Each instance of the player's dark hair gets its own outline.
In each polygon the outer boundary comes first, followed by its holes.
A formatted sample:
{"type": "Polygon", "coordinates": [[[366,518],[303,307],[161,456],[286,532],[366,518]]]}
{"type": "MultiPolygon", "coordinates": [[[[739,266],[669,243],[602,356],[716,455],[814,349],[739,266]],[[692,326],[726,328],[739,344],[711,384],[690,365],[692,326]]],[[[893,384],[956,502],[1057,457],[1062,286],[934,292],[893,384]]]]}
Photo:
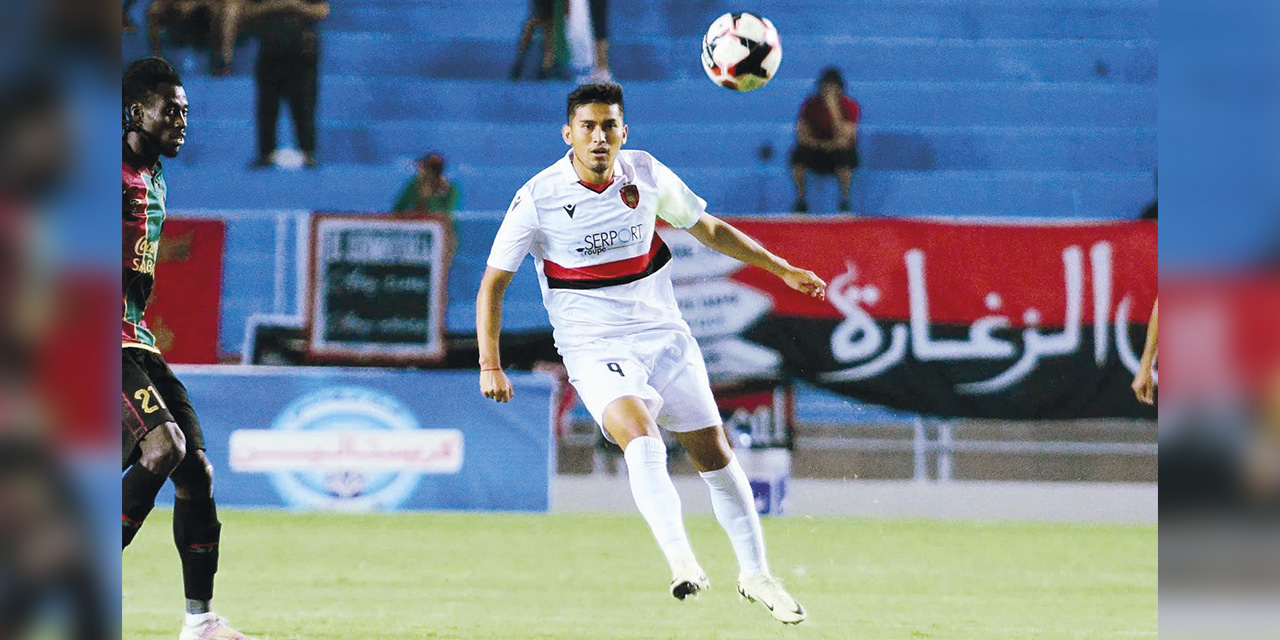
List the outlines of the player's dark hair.
{"type": "Polygon", "coordinates": [[[146,102],[149,95],[163,85],[183,86],[181,80],[177,73],[169,63],[159,57],[148,57],[133,62],[124,73],[122,80],[122,96],[125,126],[129,125],[128,109],[131,105],[146,102]]]}
{"type": "Polygon", "coordinates": [[[845,85],[842,75],[838,68],[834,67],[826,67],[821,71],[818,82],[819,87],[829,82],[837,85],[843,93],[845,85]]]}
{"type": "Polygon", "coordinates": [[[579,106],[590,104],[618,105],[620,111],[624,111],[623,92],[620,85],[612,83],[596,83],[582,85],[573,90],[569,95],[567,101],[567,120],[571,121],[574,113],[579,106]]]}

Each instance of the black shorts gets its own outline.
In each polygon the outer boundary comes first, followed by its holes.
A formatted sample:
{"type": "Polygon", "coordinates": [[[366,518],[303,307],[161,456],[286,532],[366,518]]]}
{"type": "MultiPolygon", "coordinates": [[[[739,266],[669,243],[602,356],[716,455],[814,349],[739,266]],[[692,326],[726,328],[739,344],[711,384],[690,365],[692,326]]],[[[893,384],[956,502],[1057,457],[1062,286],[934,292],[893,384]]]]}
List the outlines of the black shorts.
{"type": "Polygon", "coordinates": [[[837,168],[845,167],[856,168],[860,164],[856,146],[845,150],[826,151],[816,148],[797,145],[791,152],[791,164],[799,164],[819,174],[833,174],[837,168]]]}
{"type": "Polygon", "coordinates": [[[140,454],[138,443],[153,429],[167,422],[176,422],[186,439],[186,451],[205,450],[205,445],[201,428],[185,387],[175,376],[161,355],[145,349],[129,347],[122,350],[122,470],[135,462],[140,454]]]}

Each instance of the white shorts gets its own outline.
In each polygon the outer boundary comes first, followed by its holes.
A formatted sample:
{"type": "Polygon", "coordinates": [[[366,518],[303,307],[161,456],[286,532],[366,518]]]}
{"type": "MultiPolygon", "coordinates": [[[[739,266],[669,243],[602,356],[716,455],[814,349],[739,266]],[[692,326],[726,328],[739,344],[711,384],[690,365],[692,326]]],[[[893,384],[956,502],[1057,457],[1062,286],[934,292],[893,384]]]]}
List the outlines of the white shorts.
{"type": "Polygon", "coordinates": [[[625,395],[641,398],[660,427],[673,432],[688,432],[719,425],[722,421],[712,393],[702,354],[691,334],[679,331],[648,331],[624,338],[601,339],[562,353],[569,379],[588,410],[608,439],[614,441],[603,425],[604,411],[609,404],[625,395]]]}

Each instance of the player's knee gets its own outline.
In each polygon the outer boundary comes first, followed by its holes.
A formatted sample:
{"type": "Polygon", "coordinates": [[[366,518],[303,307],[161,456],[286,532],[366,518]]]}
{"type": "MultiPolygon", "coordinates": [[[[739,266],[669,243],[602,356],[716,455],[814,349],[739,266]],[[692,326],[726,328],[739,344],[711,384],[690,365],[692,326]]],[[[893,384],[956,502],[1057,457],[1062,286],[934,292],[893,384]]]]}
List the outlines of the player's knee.
{"type": "Polygon", "coordinates": [[[678,434],[678,439],[699,471],[710,471],[724,468],[732,458],[732,450],[722,427],[718,426],[706,429],[678,434]]]}
{"type": "Polygon", "coordinates": [[[193,450],[183,461],[173,475],[176,497],[183,499],[187,499],[212,496],[213,478],[213,467],[204,452],[199,450],[193,450]]]}
{"type": "Polygon", "coordinates": [[[647,407],[641,399],[633,396],[627,396],[614,401],[607,406],[604,413],[605,427],[619,446],[625,449],[626,444],[637,437],[646,436],[656,436],[660,435],[647,407]]]}
{"type": "Polygon", "coordinates": [[[147,434],[142,443],[142,454],[139,462],[145,467],[155,473],[166,476],[172,474],[186,456],[186,439],[179,426],[172,422],[167,422],[155,428],[147,434]]]}

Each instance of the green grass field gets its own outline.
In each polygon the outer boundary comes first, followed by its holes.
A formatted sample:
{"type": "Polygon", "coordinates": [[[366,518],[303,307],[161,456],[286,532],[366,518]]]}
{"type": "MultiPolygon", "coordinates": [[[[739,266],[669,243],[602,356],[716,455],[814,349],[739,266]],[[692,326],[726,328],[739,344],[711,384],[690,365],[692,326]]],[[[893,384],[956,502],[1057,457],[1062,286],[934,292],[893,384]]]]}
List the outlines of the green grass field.
{"type": "MultiPolygon", "coordinates": [[[[937,639],[960,640],[1140,638],[1157,637],[1157,527],[953,522],[786,517],[764,521],[772,568],[809,612],[809,621],[794,627],[777,624],[761,606],[740,600],[735,590],[736,565],[727,539],[710,516],[689,517],[689,535],[713,586],[696,601],[681,603],[667,595],[668,570],[639,515],[406,514],[361,516],[223,510],[224,533],[215,604],[238,627],[265,640],[382,640],[435,638],[595,640],[612,639],[937,639]]],[[[174,640],[182,608],[181,579],[167,511],[156,510],[123,559],[123,637],[129,640],[174,640]]]]}

